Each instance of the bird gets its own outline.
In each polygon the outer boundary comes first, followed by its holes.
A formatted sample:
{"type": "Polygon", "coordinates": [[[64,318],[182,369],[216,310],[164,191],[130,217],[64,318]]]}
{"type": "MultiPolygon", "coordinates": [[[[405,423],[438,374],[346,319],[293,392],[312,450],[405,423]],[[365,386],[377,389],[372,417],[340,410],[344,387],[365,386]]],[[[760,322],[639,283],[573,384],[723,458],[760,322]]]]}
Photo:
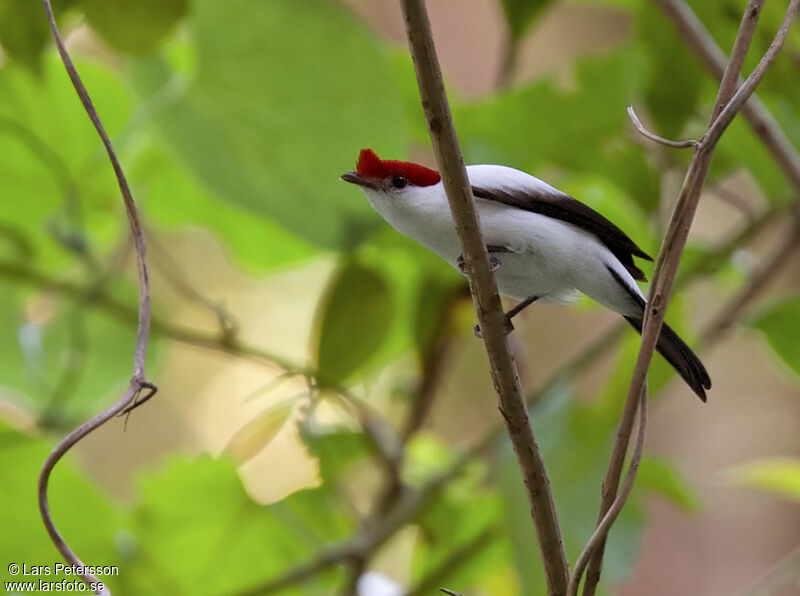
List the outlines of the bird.
{"type": "MultiPolygon", "coordinates": [[[[509,330],[513,329],[511,319],[537,300],[569,304],[581,293],[619,314],[641,334],[646,299],[635,281],[646,281],[645,273],[637,266],[634,257],[653,261],[629,236],[602,215],[583,203],[528,173],[503,165],[478,164],[465,166],[499,292],[520,302],[505,314],[509,330]]],[[[382,159],[371,149],[362,149],[354,170],[343,174],[340,179],[360,187],[372,207],[397,231],[413,239],[464,273],[464,265],[455,225],[439,172],[418,163],[382,159]]],[[[705,366],[673,329],[664,322],[656,348],[704,403],[711,381],[705,366]]]]}

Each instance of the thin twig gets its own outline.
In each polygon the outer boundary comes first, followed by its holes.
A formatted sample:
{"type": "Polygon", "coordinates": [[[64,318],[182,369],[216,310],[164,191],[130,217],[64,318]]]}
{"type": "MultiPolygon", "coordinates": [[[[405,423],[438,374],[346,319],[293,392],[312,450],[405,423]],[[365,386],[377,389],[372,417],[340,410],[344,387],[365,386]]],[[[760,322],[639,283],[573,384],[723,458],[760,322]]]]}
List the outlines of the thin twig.
{"type": "MultiPolygon", "coordinates": [[[[143,389],[148,388],[154,393],[156,387],[147,381],[145,372],[147,347],[150,324],[150,294],[149,277],[146,259],[146,246],[136,206],[122,168],[117,158],[110,140],[93,105],[88,93],[67,51],[57,26],[49,0],[42,0],[49,26],[62,61],[75,89],[105,148],[115,173],[122,196],[137,256],[139,297],[138,320],[132,377],[128,388],[118,402],[68,434],[50,453],[43,464],[38,483],[38,502],[45,526],[53,542],[67,562],[82,568],[83,564],[59,533],[50,515],[47,491],[49,478],[54,466],[73,445],[111,418],[124,411],[138,396],[143,389]]],[[[81,573],[82,578],[88,585],[99,581],[93,574],[81,573]]],[[[111,594],[107,588],[94,590],[100,594],[111,594]]]]}
{"type": "MultiPolygon", "coordinates": [[[[600,521],[614,503],[640,397],[646,382],[647,374],[661,329],[666,309],[670,298],[678,267],[717,142],[736,114],[749,98],[780,51],[800,0],[791,0],[783,22],[772,43],[755,69],[712,122],[696,150],[687,172],[656,263],[643,322],[641,344],[607,472],[603,484],[600,514],[600,521]]],[[[583,592],[584,596],[593,596],[600,578],[605,540],[601,540],[590,562],[583,592]]],[[[743,19],[734,47],[738,53],[746,53],[752,32],[748,19],[743,19]]],[[[726,70],[741,68],[744,59],[734,55],[726,70]]],[[[731,73],[725,72],[722,77],[723,81],[733,76],[738,80],[739,72],[731,73]]]]}
{"type": "Polygon", "coordinates": [[[457,231],[491,371],[501,410],[522,472],[541,549],[550,595],[562,595],[567,587],[568,567],[561,532],[544,462],[532,430],[516,367],[511,356],[504,315],[495,279],[491,271],[485,243],[482,238],[474,201],[449,107],[428,17],[423,0],[401,0],[410,48],[431,139],[457,231]]]}
{"type": "Polygon", "coordinates": [[[628,106],[627,111],[629,117],[638,132],[647,138],[655,142],[674,148],[685,148],[696,147],[700,142],[696,140],[675,141],[664,138],[650,131],[644,127],[635,111],[634,106],[628,106]]]}

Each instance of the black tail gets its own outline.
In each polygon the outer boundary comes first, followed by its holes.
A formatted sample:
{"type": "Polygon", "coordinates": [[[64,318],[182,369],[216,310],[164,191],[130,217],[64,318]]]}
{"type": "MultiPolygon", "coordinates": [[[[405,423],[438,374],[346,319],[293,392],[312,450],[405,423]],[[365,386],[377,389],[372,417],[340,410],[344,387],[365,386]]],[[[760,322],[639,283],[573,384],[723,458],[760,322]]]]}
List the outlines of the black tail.
{"type": "MultiPolygon", "coordinates": [[[[656,349],[682,377],[704,403],[706,399],[705,389],[711,389],[711,381],[707,371],[700,360],[677,334],[674,330],[664,323],[657,344],[656,349]]],[[[625,319],[641,334],[643,320],[626,316],[625,319]]]]}

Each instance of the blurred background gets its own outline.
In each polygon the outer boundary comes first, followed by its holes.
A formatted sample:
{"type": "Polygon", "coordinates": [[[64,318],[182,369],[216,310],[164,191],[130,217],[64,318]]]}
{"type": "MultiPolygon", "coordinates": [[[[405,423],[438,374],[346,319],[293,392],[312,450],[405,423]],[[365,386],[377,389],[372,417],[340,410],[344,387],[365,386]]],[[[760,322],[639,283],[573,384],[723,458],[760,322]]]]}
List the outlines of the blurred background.
{"type": "MultiPolygon", "coordinates": [[[[441,585],[471,596],[545,594],[537,547],[518,468],[503,431],[465,283],[459,274],[385,225],[358,191],[339,180],[365,146],[385,157],[433,163],[398,4],[393,0],[117,0],[60,0],[53,6],[70,49],[129,177],[145,225],[153,284],[153,327],[147,373],[160,392],[125,421],[115,419],[80,443],[55,470],[49,493],[54,519],[67,540],[87,564],[119,565],[120,573],[107,581],[116,594],[134,594],[434,594],[441,585]],[[317,561],[320,565],[281,584],[295,567],[317,561]],[[365,538],[343,556],[353,537],[365,538]]],[[[654,361],[646,454],[632,498],[611,534],[601,587],[603,594],[800,594],[800,231],[796,213],[800,191],[744,119],[738,118],[719,145],[680,271],[680,282],[666,319],[699,351],[714,381],[707,405],[699,402],[659,357],[654,361]]],[[[136,326],[135,256],[111,168],[54,50],[39,2],[0,0],[0,560],[47,565],[59,560],[36,509],[36,477],[45,455],[67,431],[119,398],[130,377],[136,326]]],[[[649,128],[669,138],[698,138],[705,129],[717,85],[654,3],[629,1],[465,0],[429,2],[433,28],[466,161],[509,164],[539,176],[602,212],[654,256],[691,154],[651,143],[634,133],[624,109],[633,104],[649,128]]],[[[547,462],[571,562],[595,527],[602,479],[640,339],[612,314],[583,299],[574,308],[536,304],[515,320],[514,349],[547,462]]],[[[796,152],[800,141],[800,27],[757,92],[796,152]]],[[[726,53],[735,37],[745,0],[695,0],[690,4],[726,53]]],[[[786,3],[767,2],[745,69],[749,73],[780,23],[786,3]]]]}

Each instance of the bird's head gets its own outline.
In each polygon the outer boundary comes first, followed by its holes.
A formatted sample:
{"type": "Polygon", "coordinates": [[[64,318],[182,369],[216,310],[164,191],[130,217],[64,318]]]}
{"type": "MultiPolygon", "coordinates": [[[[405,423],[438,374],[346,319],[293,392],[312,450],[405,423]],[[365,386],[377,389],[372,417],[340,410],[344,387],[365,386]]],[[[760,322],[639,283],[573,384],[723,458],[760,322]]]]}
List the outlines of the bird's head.
{"type": "Polygon", "coordinates": [[[370,192],[385,194],[392,196],[406,193],[411,190],[428,187],[438,184],[441,178],[437,171],[415,163],[393,160],[381,160],[372,149],[364,149],[360,152],[355,170],[346,173],[341,176],[342,180],[361,186],[369,196],[370,192]]]}

